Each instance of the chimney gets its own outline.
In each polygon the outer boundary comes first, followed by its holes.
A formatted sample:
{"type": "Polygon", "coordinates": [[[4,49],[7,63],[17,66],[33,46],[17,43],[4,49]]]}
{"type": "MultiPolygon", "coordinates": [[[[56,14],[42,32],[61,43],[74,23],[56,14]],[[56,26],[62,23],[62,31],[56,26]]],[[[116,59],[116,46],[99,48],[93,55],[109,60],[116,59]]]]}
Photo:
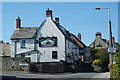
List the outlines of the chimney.
{"type": "Polygon", "coordinates": [[[57,16],[55,19],[55,22],[59,24],[59,18],[57,16]]]}
{"type": "Polygon", "coordinates": [[[114,43],[115,42],[115,38],[113,36],[112,38],[112,43],[114,43]]]}
{"type": "Polygon", "coordinates": [[[96,34],[96,38],[101,38],[101,32],[97,32],[96,34]]]}
{"type": "Polygon", "coordinates": [[[16,28],[21,28],[21,20],[19,16],[16,20],[16,28]]]}
{"type": "Polygon", "coordinates": [[[4,41],[0,41],[0,44],[4,44],[4,41]]]}
{"type": "Polygon", "coordinates": [[[5,43],[8,44],[9,44],[9,42],[5,43]]]}
{"type": "Polygon", "coordinates": [[[78,33],[78,39],[81,40],[81,35],[82,34],[78,33]]]}
{"type": "Polygon", "coordinates": [[[47,11],[46,9],[46,17],[51,17],[52,20],[52,10],[49,10],[49,7],[47,11]]]}

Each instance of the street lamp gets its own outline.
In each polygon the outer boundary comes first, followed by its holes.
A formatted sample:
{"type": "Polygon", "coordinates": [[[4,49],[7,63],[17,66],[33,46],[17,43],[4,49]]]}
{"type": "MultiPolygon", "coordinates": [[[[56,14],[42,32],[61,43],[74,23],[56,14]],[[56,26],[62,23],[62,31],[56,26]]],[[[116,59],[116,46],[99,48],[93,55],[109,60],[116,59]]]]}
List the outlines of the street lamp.
{"type": "MultiPolygon", "coordinates": [[[[110,8],[106,7],[98,7],[94,9],[97,9],[95,10],[107,9],[108,11],[108,34],[109,44],[109,48],[108,46],[109,50],[112,49],[113,45],[112,44],[112,32],[111,27],[110,14],[110,8]]],[[[113,55],[111,54],[109,54],[109,63],[112,64],[113,64],[113,55]]],[[[112,53],[112,51],[108,51],[108,52],[112,53]]]]}
{"type": "Polygon", "coordinates": [[[112,47],[112,33],[111,26],[110,13],[110,8],[104,7],[103,7],[94,8],[97,10],[106,9],[108,10],[108,33],[109,43],[109,47],[112,47]]]}

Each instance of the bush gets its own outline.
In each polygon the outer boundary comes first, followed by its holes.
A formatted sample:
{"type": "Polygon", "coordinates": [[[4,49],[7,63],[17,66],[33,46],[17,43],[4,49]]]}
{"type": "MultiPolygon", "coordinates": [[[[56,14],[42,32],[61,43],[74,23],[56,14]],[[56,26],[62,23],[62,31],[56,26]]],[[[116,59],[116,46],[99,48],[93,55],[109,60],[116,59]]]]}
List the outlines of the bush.
{"type": "Polygon", "coordinates": [[[111,72],[111,78],[119,78],[120,80],[120,64],[113,64],[111,72]]]}
{"type": "Polygon", "coordinates": [[[114,58],[115,60],[114,59],[115,64],[113,64],[113,66],[111,68],[110,77],[112,78],[116,78],[120,79],[120,51],[116,53],[114,58]]]}
{"type": "Polygon", "coordinates": [[[109,55],[107,51],[105,50],[107,49],[91,49],[91,62],[93,65],[101,67],[101,71],[108,71],[109,57],[109,55]]]}
{"type": "Polygon", "coordinates": [[[94,69],[92,65],[90,65],[92,64],[85,61],[82,61],[81,64],[82,65],[78,68],[79,72],[90,72],[94,71],[94,69]]]}
{"type": "Polygon", "coordinates": [[[102,65],[102,61],[100,59],[96,59],[91,63],[96,66],[101,66],[102,65]]]}

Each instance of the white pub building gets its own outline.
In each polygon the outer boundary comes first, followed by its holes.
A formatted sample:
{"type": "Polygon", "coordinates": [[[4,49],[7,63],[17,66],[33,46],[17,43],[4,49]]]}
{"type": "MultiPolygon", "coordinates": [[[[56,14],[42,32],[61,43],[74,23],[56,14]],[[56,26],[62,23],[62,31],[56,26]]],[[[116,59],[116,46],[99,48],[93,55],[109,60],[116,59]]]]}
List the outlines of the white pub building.
{"type": "Polygon", "coordinates": [[[11,57],[30,57],[32,63],[33,62],[60,62],[61,60],[66,62],[69,63],[74,63],[75,61],[79,61],[82,55],[80,55],[80,51],[81,49],[84,53],[84,48],[86,47],[82,41],[80,40],[81,36],[79,33],[78,36],[80,38],[78,38],[74,35],[68,31],[63,27],[61,26],[59,22],[59,18],[55,18],[55,22],[53,19],[52,14],[52,10],[48,10],[50,9],[46,10],[46,17],[43,23],[38,27],[21,27],[21,20],[18,16],[18,19],[16,19],[16,29],[12,35],[11,37],[12,43],[12,48],[11,57]]]}

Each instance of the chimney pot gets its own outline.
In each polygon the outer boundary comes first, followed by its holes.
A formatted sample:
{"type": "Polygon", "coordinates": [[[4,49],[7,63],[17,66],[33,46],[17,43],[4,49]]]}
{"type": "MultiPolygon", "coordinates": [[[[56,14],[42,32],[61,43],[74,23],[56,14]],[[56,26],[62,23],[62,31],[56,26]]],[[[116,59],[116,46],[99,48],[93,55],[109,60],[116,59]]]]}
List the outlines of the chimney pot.
{"type": "Polygon", "coordinates": [[[81,35],[82,34],[78,33],[78,39],[81,40],[81,35]]]}
{"type": "Polygon", "coordinates": [[[96,34],[96,38],[101,38],[101,32],[97,32],[96,34]]]}
{"type": "Polygon", "coordinates": [[[46,17],[51,17],[52,19],[52,10],[49,10],[49,7],[46,11],[46,17]]]}
{"type": "Polygon", "coordinates": [[[21,20],[19,16],[16,20],[16,28],[21,28],[21,20]]]}
{"type": "Polygon", "coordinates": [[[57,16],[55,19],[55,22],[59,24],[59,18],[57,16]]]}
{"type": "Polygon", "coordinates": [[[4,41],[0,41],[0,44],[4,44],[4,41]]]}
{"type": "Polygon", "coordinates": [[[97,36],[101,36],[101,32],[97,32],[96,35],[97,36]]]}

